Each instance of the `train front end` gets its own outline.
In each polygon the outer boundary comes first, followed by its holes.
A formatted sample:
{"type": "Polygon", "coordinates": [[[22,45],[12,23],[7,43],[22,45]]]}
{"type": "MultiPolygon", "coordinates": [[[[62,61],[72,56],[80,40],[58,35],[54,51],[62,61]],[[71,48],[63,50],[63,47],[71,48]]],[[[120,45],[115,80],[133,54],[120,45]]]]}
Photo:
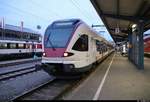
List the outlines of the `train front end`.
{"type": "Polygon", "coordinates": [[[78,26],[80,21],[78,20],[69,20],[67,21],[56,21],[51,24],[47,29],[44,36],[44,51],[42,59],[42,67],[47,73],[51,75],[58,76],[73,75],[75,71],[75,66],[71,59],[69,58],[75,54],[71,52],[68,52],[68,46],[78,26]]]}

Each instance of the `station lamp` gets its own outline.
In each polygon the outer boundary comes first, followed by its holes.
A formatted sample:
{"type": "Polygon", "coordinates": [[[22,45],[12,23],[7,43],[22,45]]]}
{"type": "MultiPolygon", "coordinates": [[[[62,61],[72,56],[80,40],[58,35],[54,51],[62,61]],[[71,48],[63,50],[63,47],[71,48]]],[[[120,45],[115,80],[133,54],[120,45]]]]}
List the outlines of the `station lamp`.
{"type": "Polygon", "coordinates": [[[137,24],[133,24],[132,27],[132,32],[136,31],[137,33],[137,24]]]}
{"type": "Polygon", "coordinates": [[[132,27],[133,28],[137,27],[137,24],[133,24],[132,27]]]}

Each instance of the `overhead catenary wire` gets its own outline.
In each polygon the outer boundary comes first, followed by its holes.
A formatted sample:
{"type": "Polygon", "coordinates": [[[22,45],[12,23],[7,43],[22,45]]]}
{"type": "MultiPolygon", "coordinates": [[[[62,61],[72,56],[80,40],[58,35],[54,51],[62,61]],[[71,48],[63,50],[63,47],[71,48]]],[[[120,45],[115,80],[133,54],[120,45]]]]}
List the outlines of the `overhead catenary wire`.
{"type": "MultiPolygon", "coordinates": [[[[19,12],[19,14],[17,10],[12,10],[11,13],[12,11],[14,15],[15,13],[15,17],[17,15],[21,17],[25,16],[24,15],[24,13],[23,12],[19,12]]],[[[14,19],[10,18],[8,17],[10,16],[0,16],[0,19],[4,18],[5,20],[5,25],[7,21],[10,21],[14,22],[14,19]]],[[[1,5],[0,9],[2,10],[3,8],[1,5]]],[[[33,19],[32,22],[35,22],[35,19],[33,19]]],[[[7,12],[9,12],[9,7],[8,10],[7,12]]],[[[23,21],[23,19],[20,20],[23,21]]],[[[27,15],[30,16],[32,15],[27,15]]],[[[11,7],[10,9],[12,9],[11,7]]],[[[5,10],[6,10],[6,9],[5,8],[5,10]]],[[[11,22],[9,22],[9,23],[10,23],[11,22]]]]}
{"type": "MultiPolygon", "coordinates": [[[[14,11],[12,12],[19,16],[24,16],[22,15],[23,13],[21,12],[22,14],[19,14],[17,11],[14,11]]],[[[6,18],[4,16],[0,16],[0,18],[4,18],[2,17],[6,18]]],[[[0,9],[2,10],[3,8],[1,5],[0,9]]]]}
{"type": "MultiPolygon", "coordinates": [[[[90,18],[95,20],[96,18],[92,15],[84,8],[80,9],[89,16],[87,17],[91,17],[90,18]]],[[[77,5],[78,3],[79,7],[81,6],[77,0],[74,0],[74,2],[76,2],[77,5]]]]}
{"type": "Polygon", "coordinates": [[[90,20],[88,16],[86,15],[85,14],[80,8],[79,5],[74,2],[74,0],[70,0],[68,1],[72,1],[71,2],[79,11],[87,20],[90,20]]]}
{"type": "Polygon", "coordinates": [[[91,21],[91,19],[96,19],[92,16],[89,16],[88,12],[84,9],[82,8],[81,10],[80,6],[82,5],[78,5],[80,4],[75,0],[70,0],[68,1],[72,1],[71,2],[78,10],[88,21],[91,21]]]}
{"type": "Polygon", "coordinates": [[[63,18],[62,17],[62,16],[48,8],[46,8],[46,7],[41,5],[41,4],[38,3],[33,0],[31,0],[29,1],[33,3],[33,5],[36,5],[40,7],[42,6],[41,10],[43,7],[45,12],[46,10],[49,14],[49,12],[53,14],[57,17],[63,18]]]}
{"type": "MultiPolygon", "coordinates": [[[[82,9],[85,14],[85,15],[89,15],[87,16],[93,19],[95,19],[95,17],[94,17],[90,14],[89,13],[86,9],[82,8],[81,11],[82,9]]],[[[81,5],[76,1],[78,0],[74,0],[74,1],[80,8],[81,5]]]]}
{"type": "MultiPolygon", "coordinates": [[[[95,17],[93,15],[89,14],[89,12],[84,8],[82,8],[82,11],[88,15],[88,17],[92,18],[90,19],[95,19],[95,17]]],[[[77,1],[78,0],[74,0],[74,3],[75,1],[77,5],[78,4],[80,6],[81,6],[77,1]]],[[[95,28],[95,30],[96,30],[96,29],[95,28]]],[[[98,29],[98,31],[99,31],[99,30],[98,29]]]]}
{"type": "Polygon", "coordinates": [[[18,8],[9,4],[1,2],[2,3],[8,7],[9,7],[13,9],[14,9],[19,12],[23,12],[30,15],[31,17],[31,15],[36,18],[42,19],[43,21],[47,22],[48,20],[40,16],[38,16],[32,13],[18,8]]]}

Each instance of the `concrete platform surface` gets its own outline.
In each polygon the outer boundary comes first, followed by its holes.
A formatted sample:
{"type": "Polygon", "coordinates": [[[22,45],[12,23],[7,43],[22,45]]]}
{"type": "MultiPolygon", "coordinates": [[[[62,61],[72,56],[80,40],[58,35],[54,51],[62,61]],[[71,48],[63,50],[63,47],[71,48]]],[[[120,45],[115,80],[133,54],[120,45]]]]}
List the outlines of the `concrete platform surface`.
{"type": "Polygon", "coordinates": [[[140,70],[135,67],[128,59],[127,57],[124,57],[118,54],[113,54],[110,56],[98,66],[98,68],[84,81],[76,88],[71,92],[62,97],[63,100],[144,100],[150,100],[150,59],[146,58],[143,60],[145,60],[144,64],[145,68],[144,70],[140,70]]]}

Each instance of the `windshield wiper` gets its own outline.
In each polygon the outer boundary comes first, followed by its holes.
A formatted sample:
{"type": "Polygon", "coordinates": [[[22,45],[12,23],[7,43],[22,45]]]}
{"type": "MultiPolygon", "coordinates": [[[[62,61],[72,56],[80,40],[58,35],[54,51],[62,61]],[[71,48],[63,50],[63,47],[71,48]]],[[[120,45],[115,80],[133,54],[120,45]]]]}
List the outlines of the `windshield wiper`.
{"type": "Polygon", "coordinates": [[[46,41],[46,43],[49,42],[54,52],[56,50],[52,43],[50,39],[51,33],[52,32],[50,32],[46,41]]]}

